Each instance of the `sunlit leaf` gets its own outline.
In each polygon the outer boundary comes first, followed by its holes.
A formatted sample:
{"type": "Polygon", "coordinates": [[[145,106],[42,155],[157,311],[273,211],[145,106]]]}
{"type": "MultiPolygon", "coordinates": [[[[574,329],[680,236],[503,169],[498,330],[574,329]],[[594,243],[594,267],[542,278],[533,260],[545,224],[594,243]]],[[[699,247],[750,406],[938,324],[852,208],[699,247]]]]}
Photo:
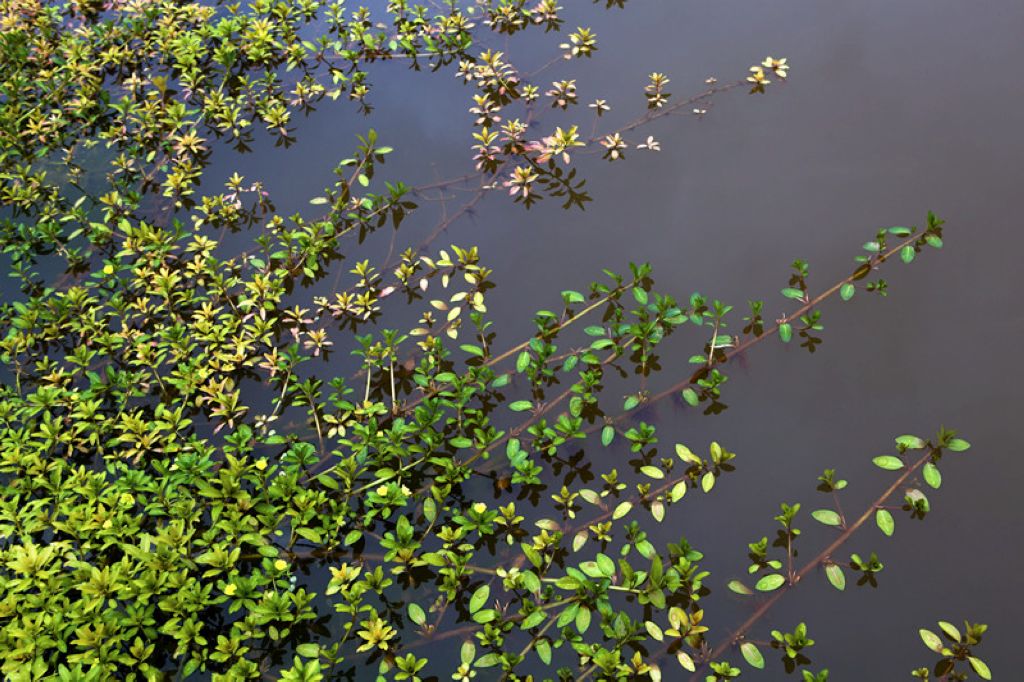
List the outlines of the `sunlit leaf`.
{"type": "Polygon", "coordinates": [[[735,593],[743,595],[749,595],[754,594],[752,590],[739,580],[731,580],[727,585],[728,588],[735,593]]]}
{"type": "Polygon", "coordinates": [[[410,602],[407,608],[409,618],[414,624],[422,626],[426,621],[426,615],[422,607],[414,602],[410,602]]]}
{"type": "Polygon", "coordinates": [[[841,591],[845,589],[846,580],[845,579],[845,575],[842,569],[838,564],[830,563],[825,568],[826,577],[832,586],[841,591]]]}
{"type": "Polygon", "coordinates": [[[927,462],[922,469],[923,476],[926,483],[934,489],[938,489],[941,485],[941,474],[938,468],[931,462],[927,462]]]}
{"type": "Polygon", "coordinates": [[[883,533],[888,536],[892,536],[894,531],[895,523],[892,515],[887,509],[877,509],[875,516],[876,524],[883,533]]]}
{"type": "Polygon", "coordinates": [[[785,577],[780,574],[769,574],[760,578],[755,585],[756,590],[764,592],[773,591],[784,585],[786,581],[785,577]]]}
{"type": "Polygon", "coordinates": [[[765,665],[765,661],[763,656],[755,644],[751,642],[747,641],[741,644],[740,649],[743,657],[749,665],[757,669],[763,669],[765,665]]]}
{"type": "Polygon", "coordinates": [[[874,464],[880,468],[888,470],[897,470],[903,468],[904,464],[902,460],[898,457],[890,455],[885,455],[876,457],[872,460],[874,464]]]}
{"type": "Polygon", "coordinates": [[[664,478],[665,474],[660,468],[650,465],[646,465],[641,468],[641,473],[651,478],[660,480],[664,478]]]}
{"type": "Polygon", "coordinates": [[[632,503],[628,501],[623,501],[617,505],[613,512],[612,517],[613,520],[618,520],[625,516],[632,508],[632,503]]]}
{"type": "Polygon", "coordinates": [[[841,523],[841,518],[839,514],[832,510],[820,509],[811,512],[811,516],[816,520],[825,525],[832,526],[839,526],[841,523]]]}
{"type": "Polygon", "coordinates": [[[944,645],[938,635],[926,629],[919,629],[919,634],[926,647],[938,653],[942,651],[944,645]]]}
{"type": "Polygon", "coordinates": [[[490,589],[489,585],[485,584],[475,590],[470,599],[468,608],[471,614],[481,609],[488,599],[490,594],[490,589]]]}
{"type": "Polygon", "coordinates": [[[990,668],[980,659],[973,656],[968,656],[968,660],[971,666],[977,675],[984,680],[991,680],[992,678],[990,668]]]}

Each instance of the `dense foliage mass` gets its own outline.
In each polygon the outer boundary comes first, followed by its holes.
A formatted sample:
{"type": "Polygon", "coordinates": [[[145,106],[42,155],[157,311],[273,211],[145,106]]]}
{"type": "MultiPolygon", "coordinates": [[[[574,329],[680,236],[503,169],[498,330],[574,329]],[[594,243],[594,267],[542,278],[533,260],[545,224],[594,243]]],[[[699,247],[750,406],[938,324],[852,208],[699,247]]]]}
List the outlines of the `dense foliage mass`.
{"type": "MultiPolygon", "coordinates": [[[[492,274],[475,248],[423,246],[376,263],[358,259],[359,244],[384,226],[398,228],[416,208],[414,188],[378,178],[390,149],[370,130],[337,166],[334,183],[310,199],[319,217],[279,216],[259,179],[232,176],[223,191],[200,194],[197,182],[216,146],[248,147],[258,125],[286,143],[295,133],[295,115],[323,99],[345,97],[369,111],[373,62],[402,60],[412,68],[453,74],[467,84],[474,159],[477,195],[497,190],[526,205],[553,196],[570,208],[590,201],[572,158],[594,149],[611,162],[633,149],[658,150],[654,137],[626,140],[635,129],[671,112],[702,116],[714,95],[742,87],[756,93],[787,74],[787,60],[768,57],[730,84],[714,82],[684,102],[671,99],[664,73],[651,73],[638,119],[616,130],[584,136],[578,120],[532,136],[539,106],[566,116],[579,105],[574,80],[540,84],[545,68],[523,74],[486,37],[564,29],[554,0],[415,4],[394,0],[376,12],[335,2],[256,0],[248,4],[129,0],[65,3],[1,0],[0,13],[0,242],[16,282],[0,309],[5,380],[0,395],[0,668],[8,679],[167,679],[199,674],[216,679],[451,678],[661,679],[667,662],[718,681],[766,666],[765,655],[746,633],[776,600],[816,569],[841,591],[850,570],[872,585],[882,565],[877,555],[839,560],[839,547],[869,519],[891,536],[895,507],[922,518],[930,504],[917,479],[938,489],[943,452],[967,450],[968,443],[946,429],[930,440],[902,435],[894,453],[874,460],[895,478],[862,516],[818,508],[810,516],[837,529],[836,540],[803,566],[793,566],[799,504],[781,505],[778,538],[749,544],[751,585],[728,583],[735,594],[765,593],[749,621],[714,645],[703,612],[710,585],[702,554],[685,540],[657,546],[649,531],[733,469],[735,455],[720,444],[659,446],[655,426],[630,418],[638,408],[670,395],[710,414],[722,410],[723,366],[732,355],[772,336],[816,349],[824,299],[888,290],[874,271],[896,255],[909,264],[924,248],[942,246],[942,222],[930,214],[924,227],[877,230],[848,276],[814,296],[807,263],[797,260],[783,294],[793,308],[772,322],[758,300],[739,323],[730,305],[694,294],[681,301],[658,291],[645,264],[606,274],[585,291],[562,291],[527,341],[499,350],[486,302],[492,274]],[[626,395],[607,396],[605,384],[650,375],[660,369],[659,344],[686,325],[699,342],[686,377],[657,394],[633,385],[626,395]],[[626,441],[633,459],[596,472],[585,451],[626,441]],[[385,317],[394,306],[417,311],[417,325],[393,330],[385,317]],[[331,273],[338,278],[329,296],[309,295],[303,287],[331,273]],[[323,363],[332,353],[353,354],[355,367],[323,363]],[[231,232],[250,237],[246,251],[228,249],[231,232]]],[[[923,642],[940,656],[934,675],[991,674],[973,653],[985,626],[941,624],[942,636],[922,629],[923,642]]],[[[810,671],[808,627],[802,623],[762,644],[806,680],[826,680],[828,673],[810,671]]],[[[590,57],[598,47],[593,30],[570,30],[552,63],[590,57]]],[[[818,487],[832,499],[846,484],[827,469],[818,487]]],[[[610,105],[598,98],[587,112],[598,120],[610,105]]]]}

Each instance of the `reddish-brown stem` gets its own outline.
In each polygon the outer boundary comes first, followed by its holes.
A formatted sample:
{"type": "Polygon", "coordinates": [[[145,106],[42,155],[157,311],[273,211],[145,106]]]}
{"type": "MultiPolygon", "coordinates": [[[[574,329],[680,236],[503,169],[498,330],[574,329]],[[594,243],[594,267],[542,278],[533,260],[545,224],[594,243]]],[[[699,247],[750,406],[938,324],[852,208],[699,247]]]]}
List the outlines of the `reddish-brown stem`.
{"type": "MultiPolygon", "coordinates": [[[[837,538],[797,571],[787,584],[775,592],[764,602],[727,638],[718,643],[704,660],[705,663],[719,657],[730,647],[740,641],[749,630],[787,593],[792,589],[808,574],[830,559],[834,552],[851,538],[857,530],[872,517],[875,511],[887,501],[913,474],[936,454],[938,448],[929,448],[925,453],[902,473],[861,515],[854,523],[841,532],[837,538]]],[[[699,677],[699,670],[691,676],[691,682],[695,682],[699,677]]]]}

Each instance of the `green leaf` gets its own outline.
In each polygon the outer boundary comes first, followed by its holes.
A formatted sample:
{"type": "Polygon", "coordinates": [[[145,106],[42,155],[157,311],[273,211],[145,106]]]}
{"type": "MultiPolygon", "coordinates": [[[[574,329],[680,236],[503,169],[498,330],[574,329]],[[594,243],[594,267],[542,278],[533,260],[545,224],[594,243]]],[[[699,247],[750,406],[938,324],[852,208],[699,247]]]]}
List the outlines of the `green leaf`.
{"type": "Polygon", "coordinates": [[[318,196],[309,200],[310,205],[323,205],[328,203],[330,201],[326,197],[322,197],[318,196]]]}
{"type": "Polygon", "coordinates": [[[458,347],[464,351],[472,355],[480,357],[484,357],[484,351],[479,347],[475,345],[469,344],[463,344],[458,347]]]}
{"type": "Polygon", "coordinates": [[[603,446],[607,446],[611,444],[615,436],[615,427],[609,424],[603,427],[601,434],[601,442],[603,446]]]}
{"type": "Polygon", "coordinates": [[[315,544],[320,544],[322,541],[322,537],[319,531],[312,528],[300,527],[295,529],[295,533],[315,544]]]}
{"type": "Polygon", "coordinates": [[[624,402],[623,408],[626,412],[635,408],[640,402],[639,396],[632,395],[628,396],[624,402]]]}
{"type": "Polygon", "coordinates": [[[779,325],[778,331],[780,340],[784,343],[789,343],[792,337],[792,326],[788,323],[783,323],[779,325]]]}
{"type": "Polygon", "coordinates": [[[475,646],[473,642],[467,639],[462,645],[460,652],[460,661],[467,665],[471,665],[475,657],[475,646]]]}
{"type": "Polygon", "coordinates": [[[623,517],[632,509],[632,503],[628,501],[623,501],[617,505],[612,515],[612,519],[615,520],[621,519],[623,517]]]}
{"type": "Polygon", "coordinates": [[[800,300],[804,300],[804,293],[801,289],[791,288],[785,288],[781,290],[782,295],[789,299],[800,300]]]}
{"type": "Polygon", "coordinates": [[[954,438],[947,443],[947,449],[953,452],[960,452],[965,451],[971,447],[968,441],[958,438],[954,438]]]}
{"type": "Polygon", "coordinates": [[[703,492],[708,493],[711,491],[715,484],[716,478],[712,471],[708,471],[702,476],[701,481],[701,485],[703,492]]]}
{"type": "Polygon", "coordinates": [[[476,590],[471,597],[469,603],[469,610],[471,614],[481,609],[489,597],[490,593],[490,585],[484,584],[476,590]]]}
{"type": "Polygon", "coordinates": [[[575,624],[576,628],[581,635],[585,634],[589,628],[591,621],[591,611],[585,607],[581,607],[577,613],[575,619],[575,624]]]}
{"type": "Polygon", "coordinates": [[[739,580],[732,580],[727,585],[728,589],[735,593],[743,595],[749,595],[754,594],[752,590],[739,580]]]}
{"type": "Polygon", "coordinates": [[[632,291],[634,297],[637,302],[642,305],[646,305],[648,302],[648,296],[647,292],[640,288],[634,287],[632,291]]]}
{"type": "Polygon", "coordinates": [[[892,515],[887,509],[877,509],[875,516],[876,523],[881,531],[887,536],[892,536],[894,531],[895,523],[892,515]]]}
{"type": "Polygon", "coordinates": [[[698,465],[702,464],[702,460],[691,451],[687,446],[680,444],[675,444],[675,451],[678,457],[683,461],[689,464],[693,464],[698,465]]]}
{"type": "Polygon", "coordinates": [[[437,519],[437,505],[433,498],[428,497],[424,500],[423,507],[424,518],[429,522],[432,523],[437,519]]]}
{"type": "Polygon", "coordinates": [[[765,661],[763,656],[754,643],[748,641],[741,644],[740,649],[743,657],[749,665],[757,669],[763,669],[765,665],[765,661]]]}
{"type": "Polygon", "coordinates": [[[538,626],[546,619],[546,612],[539,610],[534,611],[520,623],[520,629],[525,631],[538,626]]]}
{"type": "Polygon", "coordinates": [[[682,391],[682,397],[685,401],[688,404],[692,407],[698,406],[699,402],[699,397],[697,393],[693,388],[687,388],[682,391]]]}
{"type": "Polygon", "coordinates": [[[546,665],[550,665],[552,655],[550,643],[547,639],[542,638],[536,641],[534,648],[542,662],[546,665]]]}
{"type": "Polygon", "coordinates": [[[945,621],[938,621],[939,626],[947,636],[954,641],[959,642],[961,641],[961,635],[958,629],[950,623],[945,621]]]}
{"type": "Polygon", "coordinates": [[[910,245],[906,245],[901,249],[900,253],[900,257],[903,263],[910,264],[914,259],[915,255],[915,251],[914,247],[910,245]]]}
{"type": "Polygon", "coordinates": [[[561,295],[564,301],[568,304],[577,303],[581,303],[585,301],[584,297],[581,293],[571,290],[561,291],[561,295]]]}
{"type": "Polygon", "coordinates": [[[616,573],[616,567],[614,562],[609,556],[599,552],[595,558],[595,561],[602,575],[606,577],[610,577],[616,573]]]}
{"type": "Polygon", "coordinates": [[[774,591],[784,585],[786,581],[784,576],[780,574],[769,574],[760,578],[755,585],[755,589],[759,591],[766,592],[774,591]]]}
{"type": "Polygon", "coordinates": [[[651,478],[656,479],[663,479],[665,475],[663,471],[659,468],[655,466],[649,465],[641,467],[640,471],[645,475],[651,478]]]}
{"type": "Polygon", "coordinates": [[[848,283],[843,284],[840,290],[840,296],[843,301],[849,301],[854,295],[856,291],[856,288],[854,284],[850,282],[846,282],[848,283]]]}
{"type": "Polygon", "coordinates": [[[895,438],[896,443],[908,449],[923,449],[926,445],[926,441],[918,436],[910,435],[903,435],[895,438]]]}
{"type": "Polygon", "coordinates": [[[872,460],[874,464],[880,468],[887,470],[898,470],[904,467],[904,463],[900,458],[890,455],[876,457],[872,460]]]}
{"type": "Polygon", "coordinates": [[[941,639],[934,633],[926,629],[919,629],[919,634],[926,647],[940,654],[943,648],[944,648],[941,639]]]}
{"type": "Polygon", "coordinates": [[[839,526],[841,523],[841,518],[839,514],[832,510],[821,509],[813,511],[811,515],[814,519],[825,525],[832,526],[839,526]]]}
{"type": "Polygon", "coordinates": [[[649,635],[658,642],[663,641],[664,637],[662,629],[655,623],[651,621],[645,621],[644,625],[649,635]]]}
{"type": "Polygon", "coordinates": [[[842,592],[845,588],[846,581],[845,579],[845,575],[842,569],[838,564],[830,563],[825,568],[826,576],[832,586],[842,592]]]}
{"type": "Polygon", "coordinates": [[[493,652],[484,655],[474,663],[474,667],[479,668],[485,668],[492,667],[499,664],[502,660],[499,654],[493,652]]]}
{"type": "Polygon", "coordinates": [[[516,364],[516,371],[520,373],[524,372],[530,364],[531,360],[530,354],[526,351],[522,351],[517,357],[516,364]]]}
{"type": "Polygon", "coordinates": [[[931,462],[927,462],[923,468],[923,476],[927,484],[937,490],[941,485],[941,473],[935,464],[931,462]]]}
{"type": "Polygon", "coordinates": [[[979,677],[985,680],[991,680],[992,678],[991,673],[987,665],[980,659],[973,656],[968,656],[968,660],[971,666],[979,677]]]}
{"type": "Polygon", "coordinates": [[[512,411],[519,412],[530,410],[533,406],[531,402],[526,400],[519,400],[511,403],[509,407],[512,411]]]}
{"type": "Polygon", "coordinates": [[[696,669],[695,663],[690,655],[683,651],[678,651],[676,655],[678,663],[686,670],[693,673],[696,669]]]}
{"type": "Polygon", "coordinates": [[[426,621],[426,615],[424,609],[416,603],[410,603],[407,608],[409,618],[414,624],[422,626],[426,621]]]}
{"type": "Polygon", "coordinates": [[[910,228],[901,226],[895,226],[888,228],[888,232],[893,235],[899,237],[906,237],[911,235],[912,231],[910,228]]]}
{"type": "Polygon", "coordinates": [[[318,658],[320,649],[319,644],[311,642],[307,642],[297,646],[295,651],[300,656],[307,658],[318,658]]]}

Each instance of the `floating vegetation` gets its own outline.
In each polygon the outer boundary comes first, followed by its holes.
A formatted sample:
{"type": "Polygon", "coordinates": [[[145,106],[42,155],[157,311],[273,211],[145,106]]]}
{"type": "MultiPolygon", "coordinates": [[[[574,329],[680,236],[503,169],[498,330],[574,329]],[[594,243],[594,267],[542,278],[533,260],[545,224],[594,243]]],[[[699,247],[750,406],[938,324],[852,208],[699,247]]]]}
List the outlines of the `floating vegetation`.
{"type": "MultiPolygon", "coordinates": [[[[769,339],[817,349],[825,301],[888,291],[881,269],[942,245],[943,221],[873,231],[849,274],[824,289],[812,289],[808,263],[797,260],[777,302],[752,301],[741,321],[733,305],[695,293],[680,300],[658,289],[644,263],[558,295],[533,317],[534,333],[517,343],[500,345],[486,302],[493,275],[476,247],[438,246],[449,216],[419,248],[395,249],[382,261],[361,256],[361,244],[382,228],[401,228],[425,192],[458,185],[473,188],[463,213],[492,191],[526,206],[553,197],[568,209],[586,206],[585,160],[663,148],[643,127],[670,114],[707,116],[717,96],[732,90],[760,93],[789,76],[787,59],[766,57],[728,83],[709,77],[690,98],[673,97],[666,73],[650,73],[633,122],[603,130],[609,100],[545,73],[550,66],[598,55],[597,33],[583,26],[552,42],[553,59],[535,72],[523,72],[485,38],[565,29],[554,0],[417,4],[396,0],[376,12],[335,2],[256,0],[248,4],[7,0],[0,8],[0,243],[16,283],[0,308],[0,352],[5,374],[0,399],[0,667],[8,679],[394,679],[678,679],[682,671],[719,681],[778,662],[812,682],[829,676],[811,669],[812,639],[803,621],[763,642],[751,636],[766,611],[813,573],[836,589],[878,583],[880,555],[847,554],[846,541],[872,521],[885,537],[896,534],[897,517],[924,518],[945,457],[970,447],[952,431],[897,438],[893,453],[873,459],[887,477],[873,503],[851,516],[838,503],[846,483],[830,468],[817,479],[828,500],[809,517],[835,530],[835,538],[798,564],[802,504],[782,504],[776,538],[750,542],[748,579],[727,581],[701,568],[705,556],[684,537],[660,547],[650,530],[714,492],[743,459],[722,443],[664,443],[637,411],[668,398],[710,415],[723,411],[729,359],[769,339]],[[279,215],[262,181],[235,172],[221,191],[199,192],[203,170],[219,148],[247,149],[258,126],[287,146],[297,133],[296,116],[324,99],[349,99],[356,110],[372,111],[376,63],[394,61],[463,81],[473,128],[466,138],[475,173],[419,189],[380,177],[391,149],[370,128],[336,166],[334,182],[308,199],[318,217],[279,215]],[[704,611],[715,591],[754,599],[749,619],[730,632],[713,632],[704,611]],[[685,330],[694,348],[685,368],[662,358],[662,341],[685,330]],[[611,465],[591,453],[622,446],[633,456],[611,465]],[[665,364],[669,387],[653,393],[646,382],[665,364]],[[306,289],[331,274],[338,279],[328,295],[306,289]],[[326,362],[334,354],[354,358],[354,368],[326,362]]],[[[934,675],[951,680],[962,662],[984,680],[992,675],[974,651],[986,626],[939,623],[944,637],[922,629],[923,643],[941,657],[934,675]]]]}

